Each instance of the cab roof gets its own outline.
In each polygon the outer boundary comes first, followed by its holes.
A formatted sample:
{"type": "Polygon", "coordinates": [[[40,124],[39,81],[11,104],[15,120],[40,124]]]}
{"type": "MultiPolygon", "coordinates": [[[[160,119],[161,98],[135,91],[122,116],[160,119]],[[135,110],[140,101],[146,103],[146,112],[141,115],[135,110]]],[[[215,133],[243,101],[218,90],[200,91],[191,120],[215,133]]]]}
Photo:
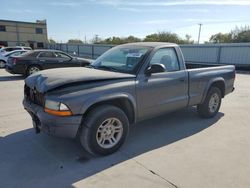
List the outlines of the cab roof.
{"type": "Polygon", "coordinates": [[[178,46],[178,45],[174,43],[162,42],[137,42],[135,43],[130,43],[119,45],[122,46],[134,46],[149,47],[153,47],[153,48],[157,47],[166,46],[173,47],[178,46]]]}

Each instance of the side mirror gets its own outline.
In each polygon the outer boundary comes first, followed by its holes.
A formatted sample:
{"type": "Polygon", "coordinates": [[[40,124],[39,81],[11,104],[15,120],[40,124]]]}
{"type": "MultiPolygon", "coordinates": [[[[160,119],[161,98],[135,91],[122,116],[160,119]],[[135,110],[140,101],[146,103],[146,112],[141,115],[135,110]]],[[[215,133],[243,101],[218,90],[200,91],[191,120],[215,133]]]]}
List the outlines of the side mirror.
{"type": "Polygon", "coordinates": [[[150,75],[154,73],[158,73],[165,72],[166,69],[164,65],[162,64],[153,64],[151,65],[147,68],[147,69],[145,73],[147,74],[145,75],[150,75]]]}

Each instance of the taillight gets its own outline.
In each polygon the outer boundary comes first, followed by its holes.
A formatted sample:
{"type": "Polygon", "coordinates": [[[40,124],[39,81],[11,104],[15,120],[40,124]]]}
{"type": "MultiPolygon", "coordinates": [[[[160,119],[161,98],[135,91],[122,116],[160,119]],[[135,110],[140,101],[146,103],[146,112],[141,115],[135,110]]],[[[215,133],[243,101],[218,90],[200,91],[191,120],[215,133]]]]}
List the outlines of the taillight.
{"type": "Polygon", "coordinates": [[[14,66],[17,62],[17,58],[13,58],[13,64],[14,66]]]}

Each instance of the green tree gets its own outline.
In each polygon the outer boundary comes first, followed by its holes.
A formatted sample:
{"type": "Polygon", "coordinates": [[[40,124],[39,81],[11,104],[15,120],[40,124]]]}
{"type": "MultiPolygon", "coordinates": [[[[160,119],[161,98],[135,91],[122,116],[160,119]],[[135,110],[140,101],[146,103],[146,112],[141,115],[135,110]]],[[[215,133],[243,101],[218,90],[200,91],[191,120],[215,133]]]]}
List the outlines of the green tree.
{"type": "Polygon", "coordinates": [[[50,44],[55,44],[56,42],[54,39],[50,38],[49,41],[50,44]]]}
{"type": "Polygon", "coordinates": [[[250,27],[248,26],[243,27],[239,28],[236,26],[234,30],[232,30],[230,34],[232,38],[232,42],[250,42],[250,27]]]}
{"type": "Polygon", "coordinates": [[[163,32],[160,32],[148,35],[146,37],[144,40],[146,42],[170,42],[180,44],[193,44],[194,42],[195,41],[191,40],[191,35],[186,34],[185,39],[180,38],[176,33],[161,31],[163,32]]]}
{"type": "Polygon", "coordinates": [[[222,33],[218,33],[210,37],[209,42],[218,43],[233,43],[246,42],[250,42],[250,28],[249,26],[241,27],[240,28],[236,26],[231,32],[223,34],[222,33]]]}
{"type": "Polygon", "coordinates": [[[125,37],[122,38],[113,36],[114,37],[107,38],[98,42],[98,44],[109,44],[116,45],[135,42],[139,42],[142,40],[138,38],[133,36],[125,37]]]}
{"type": "Polygon", "coordinates": [[[250,42],[250,30],[246,31],[243,31],[240,33],[239,34],[234,40],[234,42],[250,42]]]}
{"type": "Polygon", "coordinates": [[[84,42],[79,39],[69,39],[67,43],[70,44],[84,44],[82,43],[84,42]]]}
{"type": "Polygon", "coordinates": [[[130,37],[124,38],[125,43],[139,42],[141,42],[141,39],[133,36],[128,36],[130,37]]]}
{"type": "Polygon", "coordinates": [[[227,33],[225,34],[221,33],[217,33],[217,34],[211,36],[209,40],[209,42],[216,43],[228,43],[232,42],[232,38],[231,34],[227,33]]]}
{"type": "Polygon", "coordinates": [[[148,34],[144,40],[144,42],[159,42],[160,40],[160,39],[158,35],[159,34],[150,34],[149,36],[148,34]]]}
{"type": "Polygon", "coordinates": [[[191,40],[192,36],[187,34],[185,35],[185,39],[181,39],[179,40],[179,44],[193,44],[194,42],[195,41],[191,40]]]}

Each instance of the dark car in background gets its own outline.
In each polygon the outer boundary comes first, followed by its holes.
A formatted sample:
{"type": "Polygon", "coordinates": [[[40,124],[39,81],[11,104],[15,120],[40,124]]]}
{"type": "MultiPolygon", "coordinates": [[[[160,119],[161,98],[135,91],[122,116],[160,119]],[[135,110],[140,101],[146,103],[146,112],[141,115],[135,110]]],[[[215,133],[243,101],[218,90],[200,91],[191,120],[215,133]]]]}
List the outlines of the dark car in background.
{"type": "Polygon", "coordinates": [[[6,71],[12,74],[21,74],[27,76],[31,75],[32,74],[41,70],[54,68],[67,67],[82,67],[90,64],[92,60],[85,59],[83,58],[73,57],[61,51],[55,50],[33,50],[35,51],[30,51],[26,53],[19,56],[9,58],[5,67],[6,71]]]}

